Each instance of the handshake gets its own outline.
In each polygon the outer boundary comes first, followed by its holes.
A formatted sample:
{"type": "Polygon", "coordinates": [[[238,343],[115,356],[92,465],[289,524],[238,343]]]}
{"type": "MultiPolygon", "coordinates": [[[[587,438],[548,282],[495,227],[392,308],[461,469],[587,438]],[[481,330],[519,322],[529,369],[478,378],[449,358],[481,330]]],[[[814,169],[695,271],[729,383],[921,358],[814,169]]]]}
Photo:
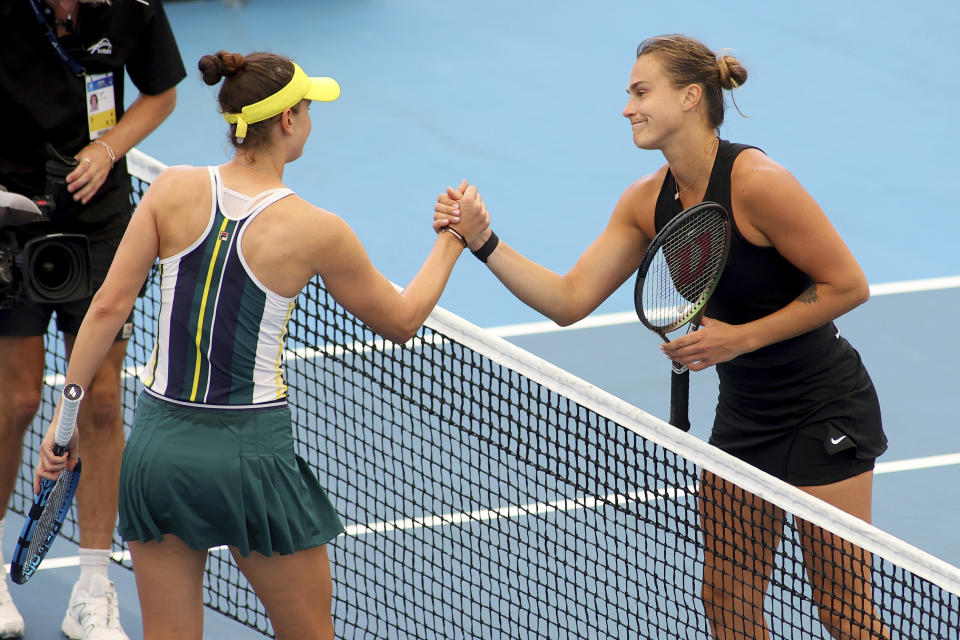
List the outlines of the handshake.
{"type": "Polygon", "coordinates": [[[498,239],[489,226],[490,219],[488,211],[474,184],[469,186],[465,179],[457,188],[447,187],[446,191],[438,196],[434,211],[433,229],[437,232],[450,232],[457,236],[463,243],[465,247],[470,249],[484,263],[496,247],[498,239]]]}

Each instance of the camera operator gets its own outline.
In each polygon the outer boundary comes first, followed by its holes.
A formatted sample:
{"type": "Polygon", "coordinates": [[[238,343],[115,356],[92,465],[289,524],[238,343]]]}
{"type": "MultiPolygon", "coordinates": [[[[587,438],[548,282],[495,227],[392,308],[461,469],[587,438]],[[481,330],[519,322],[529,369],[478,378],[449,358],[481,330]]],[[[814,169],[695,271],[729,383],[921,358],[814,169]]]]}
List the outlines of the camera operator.
{"type": "MultiPolygon", "coordinates": [[[[55,203],[47,220],[18,226],[15,231],[22,241],[57,233],[83,234],[89,242],[91,293],[100,286],[132,212],[131,185],[123,155],[158,127],[176,106],[176,85],[186,74],[168,21],[159,0],[20,0],[0,3],[0,121],[6,125],[0,151],[0,184],[8,191],[36,199],[47,197],[55,203]],[[67,175],[51,182],[47,165],[52,148],[66,159],[67,175]],[[139,91],[139,96],[124,110],[124,71],[139,91]]],[[[117,514],[118,474],[124,442],[120,392],[122,363],[132,326],[129,318],[90,386],[78,423],[84,447],[84,475],[77,492],[81,572],[73,591],[61,629],[70,638],[88,640],[122,640],[128,638],[119,624],[116,594],[106,572],[117,514]]],[[[21,293],[12,304],[0,309],[0,507],[0,531],[18,471],[24,435],[39,406],[45,362],[44,334],[54,313],[69,355],[91,298],[41,303],[21,293]]],[[[10,598],[4,574],[0,583],[0,638],[22,637],[24,622],[10,598]]]]}

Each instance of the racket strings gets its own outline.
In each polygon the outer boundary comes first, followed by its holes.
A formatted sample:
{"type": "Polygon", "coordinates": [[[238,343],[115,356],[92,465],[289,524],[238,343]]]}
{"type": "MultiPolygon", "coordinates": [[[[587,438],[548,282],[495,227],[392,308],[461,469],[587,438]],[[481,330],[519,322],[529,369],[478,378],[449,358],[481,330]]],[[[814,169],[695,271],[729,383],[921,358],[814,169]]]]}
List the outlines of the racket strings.
{"type": "Polygon", "coordinates": [[[33,531],[33,536],[28,546],[24,562],[24,567],[31,567],[42,559],[62,525],[63,518],[72,501],[76,487],[77,473],[73,471],[63,470],[51,490],[46,503],[37,520],[37,524],[33,531]]]}
{"type": "Polygon", "coordinates": [[[642,308],[647,321],[653,328],[668,332],[680,327],[699,312],[715,286],[724,264],[728,221],[722,211],[710,211],[693,217],[677,226],[664,240],[655,253],[644,280],[642,294],[642,308]]]}

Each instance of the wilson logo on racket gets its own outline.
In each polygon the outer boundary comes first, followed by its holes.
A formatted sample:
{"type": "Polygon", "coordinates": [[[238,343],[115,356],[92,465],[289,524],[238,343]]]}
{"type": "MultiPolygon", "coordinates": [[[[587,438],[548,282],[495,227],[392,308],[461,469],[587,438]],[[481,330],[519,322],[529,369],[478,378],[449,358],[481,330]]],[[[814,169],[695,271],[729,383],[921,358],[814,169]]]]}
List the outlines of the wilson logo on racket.
{"type": "Polygon", "coordinates": [[[705,231],[699,235],[692,241],[684,243],[673,256],[665,252],[666,257],[673,283],[682,294],[689,286],[697,283],[703,277],[709,266],[712,258],[710,251],[712,244],[710,231],[705,231]],[[696,253],[696,260],[693,259],[696,253]]]}
{"type": "MultiPolygon", "coordinates": [[[[719,282],[729,251],[731,235],[731,223],[727,211],[717,203],[705,202],[684,210],[668,222],[655,236],[648,247],[637,276],[634,294],[635,307],[639,318],[646,327],[654,331],[665,341],[669,341],[667,334],[689,324],[689,330],[695,330],[698,326],[711,295],[719,282]]],[[[670,423],[684,431],[690,428],[688,413],[689,371],[683,364],[674,362],[672,367],[670,423]]]]}

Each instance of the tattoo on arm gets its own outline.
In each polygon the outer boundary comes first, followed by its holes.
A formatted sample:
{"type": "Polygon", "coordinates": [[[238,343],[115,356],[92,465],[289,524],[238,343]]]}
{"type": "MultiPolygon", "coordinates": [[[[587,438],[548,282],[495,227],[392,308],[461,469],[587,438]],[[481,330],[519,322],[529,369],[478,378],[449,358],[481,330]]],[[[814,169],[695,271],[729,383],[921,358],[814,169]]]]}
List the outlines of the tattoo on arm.
{"type": "Polygon", "coordinates": [[[802,303],[811,304],[819,301],[820,299],[817,293],[817,289],[815,283],[807,289],[798,296],[797,300],[802,303]]]}

